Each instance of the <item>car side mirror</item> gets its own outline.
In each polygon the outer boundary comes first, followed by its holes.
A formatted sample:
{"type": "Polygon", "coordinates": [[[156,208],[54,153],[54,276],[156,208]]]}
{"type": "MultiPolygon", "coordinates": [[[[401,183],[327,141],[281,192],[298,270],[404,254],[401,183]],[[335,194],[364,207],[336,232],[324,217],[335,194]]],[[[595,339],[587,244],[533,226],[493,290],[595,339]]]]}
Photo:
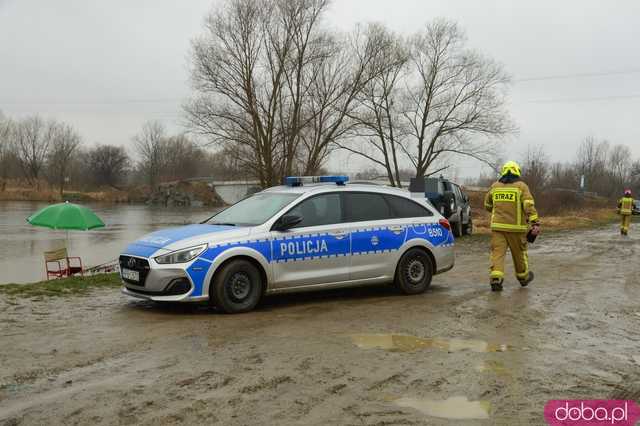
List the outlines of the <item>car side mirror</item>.
{"type": "Polygon", "coordinates": [[[303,218],[297,215],[285,215],[280,218],[276,223],[274,229],[278,231],[285,231],[300,223],[303,218]]]}

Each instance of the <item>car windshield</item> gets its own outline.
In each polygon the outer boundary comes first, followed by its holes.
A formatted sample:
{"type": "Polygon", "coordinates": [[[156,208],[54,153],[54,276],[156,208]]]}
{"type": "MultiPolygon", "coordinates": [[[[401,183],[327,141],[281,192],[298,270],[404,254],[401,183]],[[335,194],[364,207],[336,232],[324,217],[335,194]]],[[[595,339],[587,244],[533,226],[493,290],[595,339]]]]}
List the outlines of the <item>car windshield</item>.
{"type": "Polygon", "coordinates": [[[300,194],[294,193],[270,193],[259,193],[244,199],[211,217],[204,223],[211,224],[238,226],[253,226],[261,224],[265,222],[284,207],[300,196],[300,194]]]}

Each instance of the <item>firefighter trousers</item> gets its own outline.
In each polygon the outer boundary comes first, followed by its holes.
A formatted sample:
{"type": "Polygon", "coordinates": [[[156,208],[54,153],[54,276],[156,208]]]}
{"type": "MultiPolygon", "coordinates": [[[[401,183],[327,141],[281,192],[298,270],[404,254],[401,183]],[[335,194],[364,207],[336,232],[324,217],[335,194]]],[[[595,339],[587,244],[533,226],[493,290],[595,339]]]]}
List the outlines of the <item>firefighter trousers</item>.
{"type": "Polygon", "coordinates": [[[626,234],[629,230],[629,229],[631,222],[631,215],[622,215],[621,231],[625,232],[626,234]]]}
{"type": "Polygon", "coordinates": [[[492,231],[491,238],[491,258],[490,277],[493,279],[504,279],[504,267],[507,248],[510,250],[517,278],[522,281],[527,279],[529,274],[526,233],[518,232],[510,232],[492,231]]]}

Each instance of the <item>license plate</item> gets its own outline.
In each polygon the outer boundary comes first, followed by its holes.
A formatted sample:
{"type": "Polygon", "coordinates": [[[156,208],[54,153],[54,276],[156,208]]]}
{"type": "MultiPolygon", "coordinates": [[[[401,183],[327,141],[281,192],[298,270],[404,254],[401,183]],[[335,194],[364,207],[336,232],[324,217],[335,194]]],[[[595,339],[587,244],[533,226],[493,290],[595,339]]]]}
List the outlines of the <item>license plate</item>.
{"type": "Polygon", "coordinates": [[[121,271],[122,278],[125,279],[138,282],[140,278],[139,277],[139,272],[123,268],[121,271]]]}

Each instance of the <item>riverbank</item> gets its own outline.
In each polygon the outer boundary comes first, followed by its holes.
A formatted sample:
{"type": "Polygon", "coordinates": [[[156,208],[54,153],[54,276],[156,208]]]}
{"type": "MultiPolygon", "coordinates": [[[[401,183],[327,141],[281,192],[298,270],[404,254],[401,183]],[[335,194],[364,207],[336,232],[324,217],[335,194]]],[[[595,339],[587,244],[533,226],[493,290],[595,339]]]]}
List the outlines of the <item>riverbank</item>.
{"type": "Polygon", "coordinates": [[[108,187],[91,191],[73,190],[65,190],[61,195],[60,191],[44,183],[34,187],[18,181],[12,181],[0,186],[0,201],[35,201],[55,203],[65,201],[85,203],[97,202],[106,203],[146,204],[168,206],[202,206],[219,207],[227,205],[213,187],[204,182],[177,182],[161,184],[154,188],[147,185],[132,186],[120,189],[108,187]]]}
{"type": "Polygon", "coordinates": [[[81,295],[95,289],[106,288],[116,288],[120,286],[121,282],[117,273],[108,273],[82,277],[77,276],[66,278],[43,281],[27,284],[8,284],[0,285],[0,296],[6,296],[9,298],[32,298],[57,297],[73,295],[81,295]]]}

